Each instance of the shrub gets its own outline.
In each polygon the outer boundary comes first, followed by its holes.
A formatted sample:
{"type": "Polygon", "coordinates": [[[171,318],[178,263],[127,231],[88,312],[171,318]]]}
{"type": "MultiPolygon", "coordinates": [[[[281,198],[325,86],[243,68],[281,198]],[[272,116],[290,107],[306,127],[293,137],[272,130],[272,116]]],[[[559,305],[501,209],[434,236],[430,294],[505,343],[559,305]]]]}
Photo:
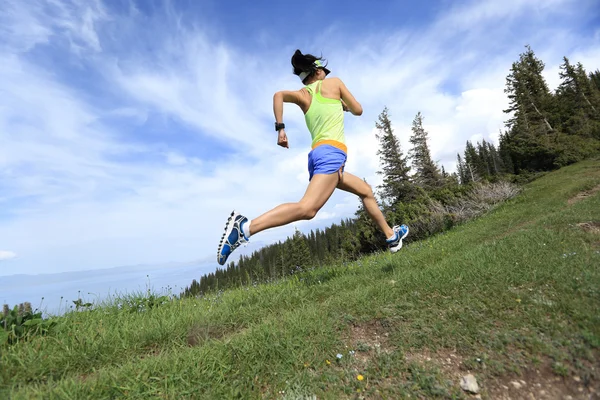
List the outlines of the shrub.
{"type": "Polygon", "coordinates": [[[26,339],[33,335],[42,335],[47,334],[51,327],[55,325],[55,321],[47,319],[42,319],[42,311],[32,311],[31,303],[26,302],[17,305],[11,310],[7,304],[4,304],[2,314],[0,318],[0,326],[3,328],[0,331],[0,345],[17,343],[20,339],[26,339]]]}
{"type": "Polygon", "coordinates": [[[493,183],[479,184],[473,185],[472,189],[465,195],[455,197],[453,202],[445,204],[437,200],[431,199],[425,209],[418,214],[409,219],[405,220],[411,231],[410,241],[419,240],[447,230],[451,228],[455,225],[477,217],[488,211],[496,205],[517,195],[521,189],[513,183],[502,181],[493,183]]]}
{"type": "Polygon", "coordinates": [[[600,142],[596,139],[584,137],[577,135],[562,135],[557,139],[558,143],[557,148],[553,162],[555,168],[558,168],[569,165],[590,157],[596,154],[600,151],[600,142]]]}

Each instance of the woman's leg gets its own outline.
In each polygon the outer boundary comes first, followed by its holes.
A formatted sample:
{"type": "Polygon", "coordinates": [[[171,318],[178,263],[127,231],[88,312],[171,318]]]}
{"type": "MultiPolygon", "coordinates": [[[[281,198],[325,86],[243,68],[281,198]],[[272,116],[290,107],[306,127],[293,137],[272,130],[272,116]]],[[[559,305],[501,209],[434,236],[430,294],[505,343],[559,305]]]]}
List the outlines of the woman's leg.
{"type": "Polygon", "coordinates": [[[253,235],[264,230],[271,228],[288,224],[295,221],[312,219],[330,197],[338,184],[339,180],[338,172],[331,174],[315,174],[310,182],[306,191],[302,199],[296,203],[288,203],[282,204],[252,220],[250,226],[250,234],[253,235]]]}
{"type": "Polygon", "coordinates": [[[392,228],[387,223],[378,205],[371,188],[365,181],[349,173],[344,173],[342,178],[339,182],[337,186],[340,189],[354,194],[360,197],[363,203],[365,209],[372,220],[376,222],[376,223],[388,239],[395,234],[392,228]]]}

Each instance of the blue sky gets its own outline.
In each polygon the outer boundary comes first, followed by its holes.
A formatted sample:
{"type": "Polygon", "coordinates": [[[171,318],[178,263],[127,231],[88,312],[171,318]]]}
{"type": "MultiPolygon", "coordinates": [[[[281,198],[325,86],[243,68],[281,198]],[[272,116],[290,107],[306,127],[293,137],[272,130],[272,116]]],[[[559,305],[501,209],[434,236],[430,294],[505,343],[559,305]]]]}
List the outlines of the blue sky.
{"type": "MultiPolygon", "coordinates": [[[[600,68],[600,10],[595,0],[428,1],[416,6],[410,1],[321,1],[298,3],[267,1],[141,1],[3,0],[0,9],[0,267],[0,275],[49,273],[114,267],[122,265],[213,260],[226,216],[234,208],[252,218],[283,202],[296,201],[302,196],[308,181],[306,166],[310,140],[300,110],[286,106],[284,115],[291,149],[277,148],[273,128],[272,95],[276,90],[300,88],[288,61],[296,48],[326,56],[333,75],[342,78],[366,110],[362,117],[345,117],[349,156],[347,170],[377,185],[379,181],[374,122],[385,105],[389,107],[396,134],[407,152],[411,121],[419,110],[423,113],[433,155],[450,172],[466,140],[496,139],[506,117],[502,113],[507,101],[503,91],[507,72],[527,43],[546,64],[546,77],[551,89],[558,85],[558,68],[564,55],[592,70],[600,68]]],[[[254,247],[284,238],[297,228],[306,231],[352,216],[359,202],[352,196],[337,192],[315,219],[261,233],[253,238],[254,247]]]]}

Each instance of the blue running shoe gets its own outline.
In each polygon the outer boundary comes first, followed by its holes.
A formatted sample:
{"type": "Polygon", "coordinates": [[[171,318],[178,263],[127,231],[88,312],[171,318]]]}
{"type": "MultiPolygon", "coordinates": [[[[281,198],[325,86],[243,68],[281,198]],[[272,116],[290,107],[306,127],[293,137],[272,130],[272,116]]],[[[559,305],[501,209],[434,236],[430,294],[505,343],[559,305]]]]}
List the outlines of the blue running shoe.
{"type": "Polygon", "coordinates": [[[385,240],[391,252],[394,253],[402,248],[402,240],[407,236],[409,232],[409,228],[405,225],[395,226],[393,228],[395,235],[392,239],[385,240]]]}
{"type": "Polygon", "coordinates": [[[218,249],[217,260],[220,265],[224,265],[226,263],[227,259],[232,252],[243,243],[247,243],[249,239],[244,234],[242,228],[243,224],[248,221],[248,219],[234,210],[231,214],[226,223],[225,232],[222,237],[218,249]]]}

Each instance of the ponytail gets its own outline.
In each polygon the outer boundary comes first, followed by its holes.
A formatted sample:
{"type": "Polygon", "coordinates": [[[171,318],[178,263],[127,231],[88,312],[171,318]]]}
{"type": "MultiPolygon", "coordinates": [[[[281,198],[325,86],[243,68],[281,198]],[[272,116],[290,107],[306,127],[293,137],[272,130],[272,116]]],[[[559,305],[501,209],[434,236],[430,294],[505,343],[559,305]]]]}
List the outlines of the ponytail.
{"type": "Polygon", "coordinates": [[[293,73],[296,75],[306,75],[302,82],[314,75],[315,71],[319,68],[317,64],[321,64],[320,61],[324,60],[323,57],[317,57],[313,55],[309,54],[302,54],[301,50],[296,50],[294,54],[291,59],[291,63],[293,67],[293,73]],[[319,61],[319,63],[315,62],[319,61]]]}

